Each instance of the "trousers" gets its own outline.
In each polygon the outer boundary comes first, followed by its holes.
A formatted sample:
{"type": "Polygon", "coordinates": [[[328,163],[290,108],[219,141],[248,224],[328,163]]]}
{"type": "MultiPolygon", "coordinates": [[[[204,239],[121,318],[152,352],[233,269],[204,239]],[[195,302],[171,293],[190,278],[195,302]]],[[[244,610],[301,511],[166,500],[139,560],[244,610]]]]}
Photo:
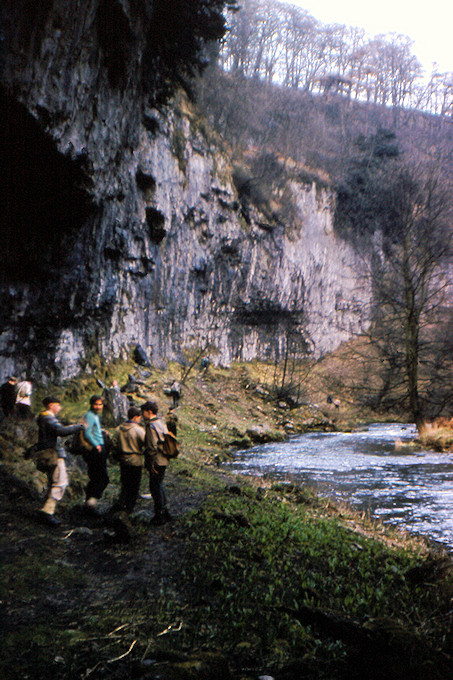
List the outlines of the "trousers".
{"type": "Polygon", "coordinates": [[[155,517],[158,519],[162,519],[165,514],[167,503],[166,493],[163,482],[166,469],[166,466],[161,466],[154,464],[152,469],[149,469],[149,488],[154,504],[155,517]]]}
{"type": "Polygon", "coordinates": [[[47,498],[51,498],[57,502],[62,499],[68,483],[68,477],[64,458],[58,458],[57,464],[53,469],[47,473],[48,481],[48,485],[47,498]]]}
{"type": "Polygon", "coordinates": [[[119,497],[116,505],[125,509],[129,514],[133,511],[139,494],[142,472],[142,467],[126,464],[122,462],[120,464],[121,489],[119,497]]]}
{"type": "Polygon", "coordinates": [[[86,463],[88,476],[89,480],[86,489],[86,498],[93,498],[100,499],[109,482],[109,478],[107,470],[107,455],[105,447],[103,445],[100,452],[96,449],[95,449],[84,454],[84,459],[86,463]]]}

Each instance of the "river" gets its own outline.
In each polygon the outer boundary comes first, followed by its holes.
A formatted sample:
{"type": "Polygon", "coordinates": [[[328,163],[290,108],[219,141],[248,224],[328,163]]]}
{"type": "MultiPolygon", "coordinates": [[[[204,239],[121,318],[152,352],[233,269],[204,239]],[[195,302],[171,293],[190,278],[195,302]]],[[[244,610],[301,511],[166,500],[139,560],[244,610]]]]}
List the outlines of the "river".
{"type": "Polygon", "coordinates": [[[335,432],[325,433],[310,433],[292,438],[284,443],[271,443],[262,445],[237,453],[231,467],[237,472],[308,483],[320,494],[346,501],[357,509],[369,511],[371,515],[386,523],[397,525],[410,531],[424,534],[453,548],[453,455],[395,447],[395,440],[407,441],[414,438],[416,433],[415,426],[396,424],[373,424],[362,430],[350,433],[335,432]]]}

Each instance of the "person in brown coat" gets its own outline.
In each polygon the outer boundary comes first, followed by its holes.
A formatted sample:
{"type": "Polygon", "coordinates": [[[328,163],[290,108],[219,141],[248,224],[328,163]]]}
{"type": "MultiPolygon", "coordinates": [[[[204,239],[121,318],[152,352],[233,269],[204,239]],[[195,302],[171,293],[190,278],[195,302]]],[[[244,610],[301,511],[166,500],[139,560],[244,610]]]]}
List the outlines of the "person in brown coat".
{"type": "Polygon", "coordinates": [[[145,466],[149,473],[149,486],[151,495],[153,499],[155,515],[152,520],[153,525],[161,525],[173,519],[167,509],[167,500],[163,482],[166,469],[169,462],[167,458],[163,455],[161,446],[164,438],[163,435],[168,432],[166,425],[157,415],[158,411],[158,406],[156,402],[152,401],[148,401],[141,405],[141,411],[146,424],[145,447],[145,466]]]}
{"type": "Polygon", "coordinates": [[[128,513],[133,512],[139,493],[144,459],[145,437],[145,429],[140,425],[141,411],[136,407],[129,407],[127,415],[129,419],[118,427],[113,438],[113,447],[117,454],[120,464],[121,488],[119,497],[110,512],[124,510],[128,513]]]}

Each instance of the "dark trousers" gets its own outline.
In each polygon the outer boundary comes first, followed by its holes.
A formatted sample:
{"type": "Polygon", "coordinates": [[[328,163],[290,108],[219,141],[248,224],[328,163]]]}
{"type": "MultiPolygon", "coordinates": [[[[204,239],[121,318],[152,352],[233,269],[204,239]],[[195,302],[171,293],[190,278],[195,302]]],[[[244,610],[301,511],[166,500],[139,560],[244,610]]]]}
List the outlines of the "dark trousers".
{"type": "Polygon", "coordinates": [[[26,404],[17,403],[15,409],[15,411],[19,419],[24,420],[32,419],[33,417],[32,411],[30,406],[26,404]]]}
{"type": "Polygon", "coordinates": [[[155,517],[158,519],[162,519],[165,515],[167,502],[165,490],[163,483],[166,467],[167,466],[161,466],[154,464],[151,470],[149,468],[149,488],[154,504],[155,517]]]}
{"type": "Polygon", "coordinates": [[[5,400],[3,400],[1,404],[1,408],[5,417],[7,417],[11,416],[15,414],[15,400],[11,401],[5,400]]]}
{"type": "Polygon", "coordinates": [[[109,482],[109,478],[107,470],[107,454],[104,446],[103,445],[100,452],[95,449],[85,454],[84,457],[87,467],[87,471],[89,479],[86,489],[86,498],[93,498],[100,499],[105,489],[109,482]]]}
{"type": "Polygon", "coordinates": [[[121,463],[120,464],[121,488],[119,497],[115,505],[118,509],[124,509],[129,513],[133,511],[139,494],[142,472],[142,467],[121,463]]]}

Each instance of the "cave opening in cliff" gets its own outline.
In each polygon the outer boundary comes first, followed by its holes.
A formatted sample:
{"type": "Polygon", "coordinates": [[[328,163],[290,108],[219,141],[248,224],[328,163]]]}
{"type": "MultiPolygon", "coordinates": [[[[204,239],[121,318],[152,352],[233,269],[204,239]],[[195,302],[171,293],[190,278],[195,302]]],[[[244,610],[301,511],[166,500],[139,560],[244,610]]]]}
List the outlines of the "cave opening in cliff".
{"type": "Polygon", "coordinates": [[[165,217],[163,213],[153,207],[146,207],[146,220],[148,227],[151,240],[157,245],[159,245],[166,235],[165,222],[165,217]]]}
{"type": "Polygon", "coordinates": [[[3,281],[29,281],[50,279],[64,263],[82,226],[86,221],[92,209],[87,191],[82,188],[85,177],[82,161],[77,162],[60,154],[51,139],[45,134],[38,121],[33,118],[27,110],[4,92],[0,90],[0,174],[2,185],[0,201],[0,262],[3,281]]]}

